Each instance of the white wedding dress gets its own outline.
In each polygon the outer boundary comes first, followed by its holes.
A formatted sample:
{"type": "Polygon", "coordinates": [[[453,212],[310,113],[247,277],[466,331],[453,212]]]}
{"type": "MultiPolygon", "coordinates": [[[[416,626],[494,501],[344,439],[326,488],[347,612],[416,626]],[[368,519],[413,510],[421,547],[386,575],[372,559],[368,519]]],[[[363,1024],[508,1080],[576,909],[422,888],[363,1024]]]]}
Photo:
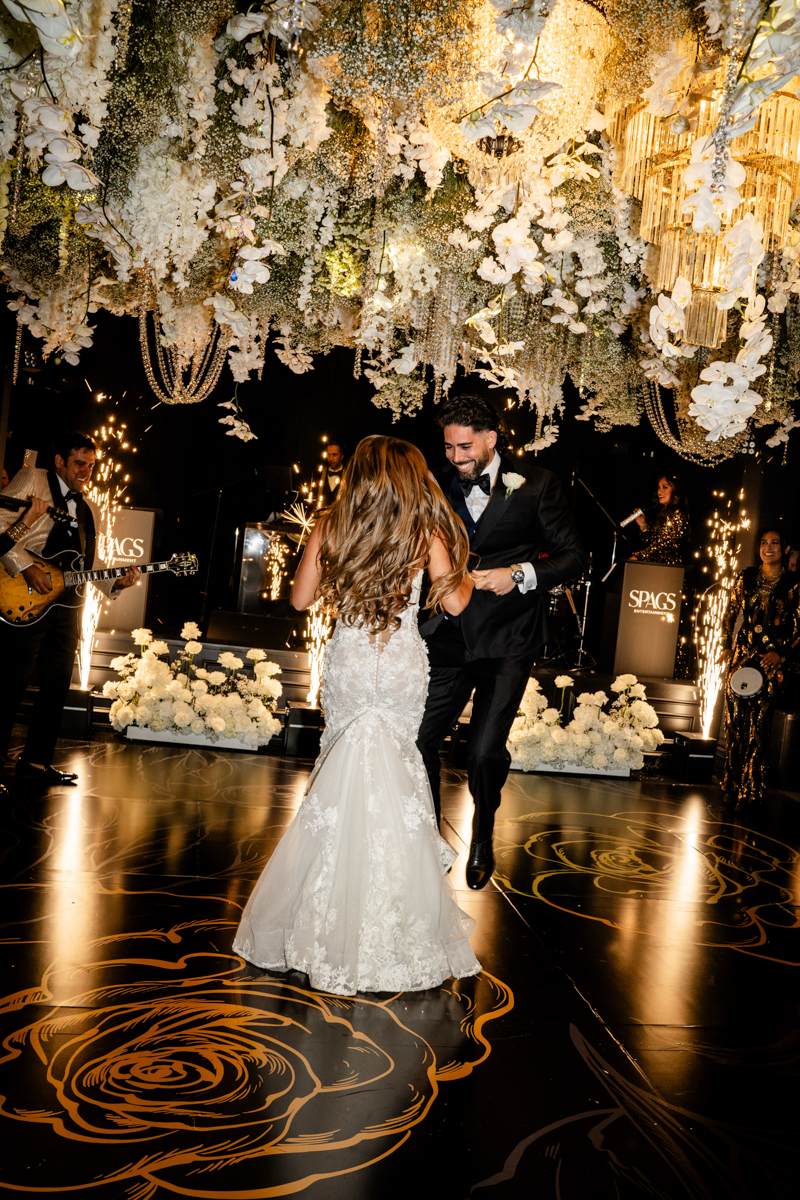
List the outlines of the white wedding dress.
{"type": "Polygon", "coordinates": [[[426,649],[417,627],[419,576],[399,628],[383,643],[363,629],[339,623],[327,646],[321,695],[326,721],[319,755],[300,808],[264,870],[246,906],[233,945],[234,951],[263,969],[305,971],[316,989],[350,996],[358,992],[422,990],[439,986],[446,978],[471,976],[482,970],[468,942],[476,923],[457,906],[446,873],[457,854],[438,833],[427,773],[415,743],[426,699],[429,671],[426,649]]]}

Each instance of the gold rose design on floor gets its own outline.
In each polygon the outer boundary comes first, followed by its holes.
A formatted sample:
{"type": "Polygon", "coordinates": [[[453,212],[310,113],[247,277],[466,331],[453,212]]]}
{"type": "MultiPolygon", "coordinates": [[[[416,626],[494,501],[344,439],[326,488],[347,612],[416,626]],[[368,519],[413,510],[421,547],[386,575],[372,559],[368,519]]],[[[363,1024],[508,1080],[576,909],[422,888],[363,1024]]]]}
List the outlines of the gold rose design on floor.
{"type": "Polygon", "coordinates": [[[488,973],[432,992],[382,999],[336,997],[262,974],[233,955],[207,951],[207,934],[219,934],[219,923],[144,933],[132,948],[130,933],[117,942],[124,956],[114,959],[109,939],[103,939],[101,962],[51,966],[38,987],[5,997],[0,1012],[6,1031],[0,1063],[0,1114],[9,1121],[38,1124],[35,1155],[5,1156],[0,1166],[0,1188],[56,1194],[119,1184],[134,1200],[145,1200],[161,1187],[200,1197],[262,1197],[294,1194],[318,1180],[359,1170],[396,1152],[430,1111],[442,1082],[465,1077],[491,1053],[484,1027],[514,1007],[511,992],[488,973]],[[64,1154],[64,1139],[86,1144],[88,1154],[64,1154]],[[438,1064],[434,1045],[441,1037],[448,1061],[438,1064]],[[260,1185],[254,1186],[254,1161],[261,1158],[260,1185]],[[426,1038],[414,1030],[416,1016],[425,1027],[426,1038]],[[76,979],[90,984],[68,994],[76,979]]]}
{"type": "Polygon", "coordinates": [[[507,821],[497,830],[495,878],[510,892],[535,898],[558,910],[629,933],[660,935],[665,930],[643,910],[639,921],[635,907],[622,908],[630,900],[670,901],[685,909],[696,905],[695,913],[681,923],[681,935],[696,945],[723,947],[788,965],[800,965],[794,930],[800,928],[800,853],[784,843],[738,825],[707,819],[692,811],[667,817],[642,813],[534,812],[507,821]],[[620,915],[609,915],[609,898],[620,901],[620,915]]]}

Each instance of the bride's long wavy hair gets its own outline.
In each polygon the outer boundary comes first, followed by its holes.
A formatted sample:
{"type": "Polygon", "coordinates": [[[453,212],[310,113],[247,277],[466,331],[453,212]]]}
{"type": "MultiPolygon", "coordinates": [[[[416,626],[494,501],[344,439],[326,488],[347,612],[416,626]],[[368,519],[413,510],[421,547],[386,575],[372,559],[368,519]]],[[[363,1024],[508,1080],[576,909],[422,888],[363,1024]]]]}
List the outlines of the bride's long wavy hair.
{"type": "Polygon", "coordinates": [[[319,555],[321,574],[319,594],[326,603],[337,606],[339,619],[378,632],[399,627],[400,615],[410,601],[413,571],[427,566],[433,537],[438,534],[448,552],[453,569],[431,585],[424,607],[437,610],[446,596],[458,588],[467,574],[469,549],[465,531],[429,470],[421,452],[408,442],[389,436],[373,435],[361,440],[348,464],[329,512],[324,516],[319,555]]]}

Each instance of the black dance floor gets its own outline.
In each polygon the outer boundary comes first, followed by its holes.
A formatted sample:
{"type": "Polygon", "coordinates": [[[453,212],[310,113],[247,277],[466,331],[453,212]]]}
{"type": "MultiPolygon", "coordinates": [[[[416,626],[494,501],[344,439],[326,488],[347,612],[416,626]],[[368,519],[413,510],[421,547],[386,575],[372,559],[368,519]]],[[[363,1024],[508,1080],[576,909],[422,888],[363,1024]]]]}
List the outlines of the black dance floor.
{"type": "MultiPolygon", "coordinates": [[[[0,1023],[1,1190],[32,1195],[165,1200],[171,1196],[250,1198],[301,1195],[309,1200],[428,1197],[444,1200],[572,1200],[796,1198],[800,1037],[800,806],[776,798],[747,820],[723,814],[714,788],[673,787],[662,783],[511,775],[499,817],[497,881],[480,894],[465,891],[463,852],[453,872],[461,904],[478,920],[473,945],[485,969],[479,977],[423,994],[340,998],[310,991],[304,976],[270,977],[231,954],[230,943],[245,899],[300,799],[310,764],[273,757],[97,742],[61,744],[57,764],[81,772],[80,786],[15,799],[3,810],[3,981],[0,1023]]],[[[462,773],[447,772],[444,834],[464,851],[471,816],[462,773]]]]}

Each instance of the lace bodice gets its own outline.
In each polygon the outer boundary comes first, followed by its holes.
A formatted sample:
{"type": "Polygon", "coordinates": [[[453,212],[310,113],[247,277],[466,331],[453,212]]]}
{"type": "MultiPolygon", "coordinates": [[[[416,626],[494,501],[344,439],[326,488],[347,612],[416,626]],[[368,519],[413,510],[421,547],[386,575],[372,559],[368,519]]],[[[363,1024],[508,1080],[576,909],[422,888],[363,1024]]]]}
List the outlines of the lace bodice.
{"type": "Polygon", "coordinates": [[[423,714],[427,691],[429,671],[426,647],[418,631],[417,619],[422,575],[418,575],[413,587],[410,602],[402,614],[400,627],[391,634],[388,641],[382,642],[361,627],[339,623],[327,645],[320,699],[325,716],[325,729],[321,748],[323,753],[351,721],[368,712],[383,716],[400,742],[414,744],[423,714]]]}

